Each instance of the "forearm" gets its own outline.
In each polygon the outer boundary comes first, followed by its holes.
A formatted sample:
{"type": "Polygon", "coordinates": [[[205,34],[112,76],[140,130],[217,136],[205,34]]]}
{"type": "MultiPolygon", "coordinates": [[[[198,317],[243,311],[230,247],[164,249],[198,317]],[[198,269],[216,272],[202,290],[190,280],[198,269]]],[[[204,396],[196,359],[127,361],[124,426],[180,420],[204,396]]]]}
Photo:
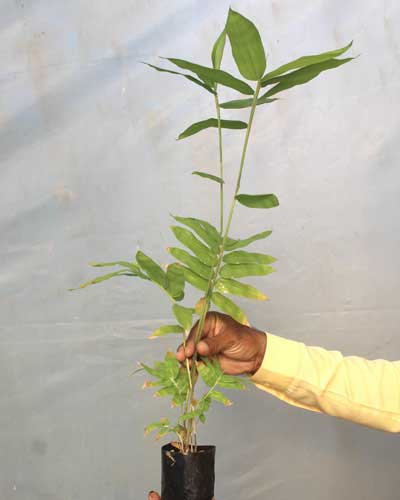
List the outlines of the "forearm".
{"type": "Polygon", "coordinates": [[[308,347],[301,343],[288,340],[268,334],[267,347],[262,365],[252,378],[257,387],[270,393],[290,404],[313,411],[321,412],[371,427],[391,432],[400,432],[400,362],[392,362],[381,360],[371,361],[357,357],[345,357],[337,351],[329,351],[316,347],[308,347]]]}

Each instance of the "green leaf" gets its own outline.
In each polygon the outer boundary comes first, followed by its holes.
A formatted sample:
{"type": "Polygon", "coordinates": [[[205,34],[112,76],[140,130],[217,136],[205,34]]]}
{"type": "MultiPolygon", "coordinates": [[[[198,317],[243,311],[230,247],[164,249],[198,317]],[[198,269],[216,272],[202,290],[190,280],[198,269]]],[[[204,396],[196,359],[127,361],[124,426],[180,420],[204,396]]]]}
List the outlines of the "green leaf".
{"type": "Polygon", "coordinates": [[[249,276],[255,276],[268,275],[276,270],[270,266],[261,264],[227,264],[222,267],[220,271],[220,275],[224,278],[237,278],[249,276]]]}
{"type": "Polygon", "coordinates": [[[178,226],[171,226],[171,229],[178,241],[179,241],[188,248],[205,264],[209,266],[215,265],[216,261],[216,257],[214,253],[204,244],[197,239],[192,232],[185,228],[178,226]]]}
{"type": "Polygon", "coordinates": [[[226,39],[226,33],[225,29],[224,29],[219,36],[216,41],[213,47],[211,57],[213,68],[219,70],[220,68],[223,56],[226,39]]]}
{"type": "Polygon", "coordinates": [[[220,234],[216,228],[212,225],[206,221],[200,219],[175,216],[172,216],[176,221],[191,228],[210,248],[214,248],[219,246],[221,242],[221,238],[220,234]]]}
{"type": "Polygon", "coordinates": [[[317,77],[322,72],[327,70],[336,68],[352,60],[354,58],[349,58],[345,59],[333,59],[305,67],[287,74],[270,79],[265,81],[262,86],[270,85],[274,83],[278,83],[274,87],[264,94],[262,97],[267,98],[280,92],[305,83],[317,77]]]}
{"type": "Polygon", "coordinates": [[[202,277],[208,280],[212,274],[212,268],[202,263],[198,258],[193,256],[184,250],[176,247],[170,247],[166,249],[170,254],[181,262],[185,264],[193,271],[202,277]]]}
{"type": "Polygon", "coordinates": [[[271,233],[272,235],[272,231],[268,230],[256,234],[243,240],[239,239],[238,240],[230,238],[224,248],[228,251],[235,250],[239,248],[242,248],[247,246],[255,241],[267,238],[271,233]]]}
{"type": "Polygon", "coordinates": [[[184,294],[185,280],[183,271],[179,265],[175,264],[170,264],[167,268],[166,274],[168,286],[168,292],[174,300],[179,301],[184,298],[184,294]]]}
{"type": "Polygon", "coordinates": [[[283,65],[272,71],[268,73],[262,78],[262,82],[266,82],[270,79],[288,72],[292,70],[305,67],[338,57],[347,51],[351,47],[353,42],[351,41],[349,44],[342,48],[314,55],[303,56],[283,65]]]}
{"type": "Polygon", "coordinates": [[[166,418],[162,418],[160,421],[151,423],[145,427],[145,435],[147,435],[153,431],[157,429],[162,429],[169,428],[170,424],[168,419],[166,418]]]}
{"type": "Polygon", "coordinates": [[[247,79],[252,80],[260,80],[264,73],[266,66],[266,58],[264,49],[259,32],[255,26],[251,21],[230,8],[226,25],[226,29],[230,42],[232,50],[232,54],[240,73],[247,79]]]}
{"type": "Polygon", "coordinates": [[[180,364],[178,360],[176,359],[175,354],[171,352],[167,352],[165,356],[163,364],[164,364],[165,370],[166,375],[168,379],[174,379],[178,376],[180,369],[180,364]]]}
{"type": "Polygon", "coordinates": [[[221,178],[214,175],[198,171],[194,171],[193,170],[192,175],[196,175],[201,177],[209,179],[216,182],[220,184],[224,184],[224,182],[221,178]]]}
{"type": "Polygon", "coordinates": [[[275,258],[269,255],[260,253],[248,252],[242,250],[240,251],[236,251],[228,253],[223,256],[223,260],[225,263],[234,264],[250,263],[263,264],[269,264],[275,262],[276,260],[275,258]]]}
{"type": "Polygon", "coordinates": [[[204,424],[206,420],[206,415],[203,413],[199,415],[199,418],[200,422],[204,424]]]}
{"type": "MultiPolygon", "coordinates": [[[[202,361],[197,364],[197,368],[201,378],[205,384],[209,387],[214,387],[222,376],[222,372],[218,363],[216,362],[211,362],[209,359],[202,357],[202,361]]],[[[203,412],[206,411],[203,407],[203,412]]]]}
{"type": "Polygon", "coordinates": [[[208,290],[208,281],[197,274],[190,269],[184,266],[182,266],[183,271],[184,269],[185,280],[193,286],[198,289],[205,292],[208,290]]]}
{"type": "Polygon", "coordinates": [[[166,274],[163,270],[158,264],[145,254],[141,251],[138,251],[136,255],[136,259],[139,265],[152,281],[156,283],[164,289],[167,289],[168,284],[166,274]]]}
{"type": "Polygon", "coordinates": [[[223,388],[237,390],[245,390],[246,388],[246,379],[240,377],[227,375],[223,374],[223,375],[219,380],[217,385],[223,388]]]}
{"type": "Polygon", "coordinates": [[[176,75],[179,75],[184,77],[190,81],[200,86],[215,95],[215,91],[208,85],[202,81],[197,79],[193,76],[178,72],[166,69],[147,63],[142,63],[160,72],[164,72],[176,75]]]}
{"type": "Polygon", "coordinates": [[[153,339],[169,334],[182,333],[184,333],[184,328],[181,327],[183,326],[177,325],[164,325],[153,331],[150,337],[148,338],[153,339]]]}
{"type": "MultiPolygon", "coordinates": [[[[244,108],[251,107],[253,103],[253,99],[249,98],[251,99],[244,99],[234,100],[222,103],[218,106],[221,108],[228,109],[240,109],[244,108]]],[[[256,104],[257,106],[274,102],[278,100],[277,98],[270,98],[263,96],[257,99],[256,104]]]]}
{"type": "Polygon", "coordinates": [[[179,417],[179,421],[181,422],[192,419],[200,417],[201,413],[202,414],[201,410],[196,409],[187,413],[183,414],[179,417]]]}
{"type": "Polygon", "coordinates": [[[257,300],[266,300],[267,298],[265,294],[264,294],[256,288],[252,286],[232,279],[228,279],[220,278],[217,282],[215,288],[218,292],[225,294],[231,294],[245,297],[246,298],[257,300]]]}
{"type": "Polygon", "coordinates": [[[244,194],[240,194],[236,196],[237,201],[243,205],[250,208],[272,208],[278,206],[279,202],[277,198],[274,194],[264,194],[252,195],[244,194]]]}
{"type": "MultiPolygon", "coordinates": [[[[193,124],[186,129],[178,136],[178,140],[184,139],[197,133],[205,129],[210,128],[218,128],[219,124],[218,119],[214,118],[210,118],[193,124]]],[[[221,128],[234,129],[243,129],[247,128],[247,123],[242,121],[232,120],[220,120],[220,124],[221,128]]]]}
{"type": "Polygon", "coordinates": [[[248,84],[224,71],[203,66],[185,60],[173,58],[165,58],[169,61],[179,67],[190,71],[198,75],[203,81],[205,80],[220,84],[234,89],[245,95],[253,95],[254,91],[248,84]]]}
{"type": "Polygon", "coordinates": [[[214,390],[210,392],[210,396],[212,399],[217,401],[221,403],[226,406],[230,406],[232,405],[232,401],[229,400],[222,392],[215,390],[214,390]]]}
{"type": "Polygon", "coordinates": [[[123,270],[119,270],[121,271],[118,271],[99,276],[84,283],[78,287],[76,288],[69,289],[69,291],[74,291],[80,289],[82,289],[88,286],[99,283],[112,278],[116,276],[137,276],[137,274],[123,270]]]}
{"type": "Polygon", "coordinates": [[[192,326],[193,320],[194,309],[192,308],[188,308],[174,303],[173,308],[173,312],[178,322],[183,328],[185,331],[189,331],[192,326]]]}
{"type": "Polygon", "coordinates": [[[139,267],[134,264],[130,262],[124,261],[115,261],[113,262],[92,262],[89,264],[93,267],[101,267],[120,266],[129,268],[133,272],[139,272],[139,267]]]}
{"type": "Polygon", "coordinates": [[[231,300],[217,292],[214,292],[211,297],[211,301],[219,308],[224,312],[231,316],[234,319],[240,323],[248,325],[249,323],[245,314],[239,306],[238,306],[231,300]]]}

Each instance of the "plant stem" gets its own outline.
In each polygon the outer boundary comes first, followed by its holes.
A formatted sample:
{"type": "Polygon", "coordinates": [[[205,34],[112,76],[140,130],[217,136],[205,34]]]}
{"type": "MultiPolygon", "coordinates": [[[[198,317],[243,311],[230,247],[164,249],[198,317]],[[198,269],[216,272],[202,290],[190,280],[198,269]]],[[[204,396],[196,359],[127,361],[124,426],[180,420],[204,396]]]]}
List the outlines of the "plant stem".
{"type": "MultiPolygon", "coordinates": [[[[223,181],[223,155],[222,140],[221,117],[218,95],[216,91],[215,96],[215,101],[217,117],[218,121],[218,133],[219,155],[219,176],[223,181]]],[[[220,231],[221,237],[223,233],[224,217],[224,186],[221,182],[220,187],[220,231]]]]}
{"type": "MultiPolygon", "coordinates": [[[[199,322],[195,337],[195,347],[199,343],[200,337],[209,308],[214,287],[219,274],[225,247],[232,221],[234,209],[236,204],[236,197],[239,191],[243,172],[247,149],[258,97],[261,87],[260,80],[257,84],[251,107],[250,114],[243,147],[241,157],[238,176],[234,193],[230,208],[226,226],[223,235],[222,243],[220,244],[218,257],[216,266],[214,268],[213,274],[209,281],[207,291],[205,297],[205,304],[199,322]]],[[[192,359],[192,364],[190,373],[190,377],[192,381],[192,386],[188,395],[188,401],[191,403],[193,397],[195,385],[194,378],[194,374],[196,369],[197,353],[196,349],[192,359]]],[[[194,424],[189,422],[188,428],[190,431],[186,437],[185,448],[187,449],[191,439],[191,434],[194,424]]]]}

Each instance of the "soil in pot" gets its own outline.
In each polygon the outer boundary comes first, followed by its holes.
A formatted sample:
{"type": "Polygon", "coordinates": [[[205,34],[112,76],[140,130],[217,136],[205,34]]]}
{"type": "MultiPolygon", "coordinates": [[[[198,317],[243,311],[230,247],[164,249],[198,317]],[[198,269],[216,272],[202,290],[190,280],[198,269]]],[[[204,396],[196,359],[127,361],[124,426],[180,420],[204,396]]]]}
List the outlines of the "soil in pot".
{"type": "Polygon", "coordinates": [[[171,444],[167,444],[161,448],[162,468],[162,500],[212,500],[214,496],[215,470],[215,446],[197,446],[197,451],[186,454],[182,454],[179,450],[171,444]]]}

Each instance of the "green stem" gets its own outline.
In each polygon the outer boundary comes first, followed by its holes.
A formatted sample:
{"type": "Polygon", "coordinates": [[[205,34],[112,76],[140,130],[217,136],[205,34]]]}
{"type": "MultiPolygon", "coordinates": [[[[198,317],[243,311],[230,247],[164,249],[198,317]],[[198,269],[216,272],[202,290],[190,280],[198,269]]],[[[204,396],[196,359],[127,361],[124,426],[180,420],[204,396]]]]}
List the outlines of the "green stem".
{"type": "MultiPolygon", "coordinates": [[[[236,197],[239,191],[243,172],[247,149],[255,112],[258,96],[261,88],[261,84],[260,80],[257,84],[253,99],[243,147],[241,157],[238,176],[234,193],[223,237],[222,242],[219,248],[219,252],[216,265],[214,268],[213,274],[209,281],[207,291],[205,297],[205,304],[201,315],[196,333],[194,342],[196,347],[199,341],[201,333],[203,329],[206,317],[210,306],[211,298],[215,284],[219,274],[225,247],[232,221],[234,209],[236,204],[236,197]]],[[[196,369],[197,353],[196,349],[192,359],[192,363],[190,377],[192,381],[192,387],[189,392],[188,399],[190,403],[193,397],[195,385],[194,378],[194,374],[196,369]]],[[[191,436],[187,435],[187,445],[190,441],[191,436]]],[[[190,426],[191,430],[193,428],[191,424],[190,426]]]]}
{"type": "MultiPolygon", "coordinates": [[[[218,122],[218,134],[219,156],[219,176],[223,181],[223,155],[222,140],[221,117],[218,94],[216,92],[215,96],[215,100],[216,110],[218,122]]],[[[222,237],[223,232],[224,218],[224,188],[223,184],[220,184],[220,233],[222,237]]]]}

